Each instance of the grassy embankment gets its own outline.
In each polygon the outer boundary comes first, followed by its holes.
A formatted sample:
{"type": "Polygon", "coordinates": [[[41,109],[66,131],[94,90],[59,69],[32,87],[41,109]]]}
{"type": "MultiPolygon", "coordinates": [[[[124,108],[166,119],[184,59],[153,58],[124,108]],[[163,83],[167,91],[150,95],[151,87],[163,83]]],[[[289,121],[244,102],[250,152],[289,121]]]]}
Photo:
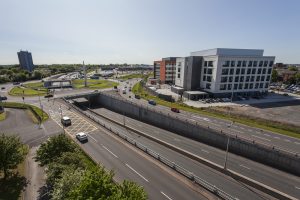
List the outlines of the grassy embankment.
{"type": "Polygon", "coordinates": [[[6,112],[2,112],[4,113],[0,113],[0,121],[1,121],[5,120],[6,116],[6,112]]]}
{"type": "Polygon", "coordinates": [[[14,102],[1,102],[0,105],[1,105],[8,108],[25,109],[26,109],[32,112],[35,117],[38,118],[42,119],[42,121],[46,121],[49,117],[47,113],[43,111],[39,108],[35,106],[27,104],[20,103],[14,102]]]}
{"type": "MultiPolygon", "coordinates": [[[[88,88],[95,89],[101,89],[110,88],[116,86],[118,86],[118,83],[106,80],[98,80],[88,79],[87,82],[88,88]]],[[[73,87],[78,89],[80,88],[84,88],[84,80],[82,79],[75,79],[77,80],[73,80],[72,83],[73,87]]]]}
{"type": "Polygon", "coordinates": [[[146,75],[140,74],[130,74],[128,75],[121,76],[117,79],[124,80],[126,80],[136,78],[142,78],[146,75]]]}
{"type": "Polygon", "coordinates": [[[14,87],[9,91],[9,95],[16,96],[39,96],[43,96],[47,94],[48,90],[45,88],[44,87],[42,82],[34,82],[36,83],[31,83],[23,84],[23,86],[18,86],[14,87]]]}
{"type": "Polygon", "coordinates": [[[136,94],[140,94],[141,98],[148,100],[152,99],[156,101],[156,103],[168,107],[175,107],[181,110],[200,114],[205,115],[212,117],[219,118],[227,120],[235,121],[235,122],[258,128],[263,129],[281,134],[286,135],[297,138],[300,138],[300,128],[292,125],[280,123],[269,120],[261,119],[247,116],[243,115],[232,114],[229,116],[227,112],[223,112],[216,110],[212,108],[195,108],[191,106],[186,105],[182,103],[173,103],[165,101],[155,96],[148,94],[143,88],[140,82],[133,86],[132,91],[136,94]]]}

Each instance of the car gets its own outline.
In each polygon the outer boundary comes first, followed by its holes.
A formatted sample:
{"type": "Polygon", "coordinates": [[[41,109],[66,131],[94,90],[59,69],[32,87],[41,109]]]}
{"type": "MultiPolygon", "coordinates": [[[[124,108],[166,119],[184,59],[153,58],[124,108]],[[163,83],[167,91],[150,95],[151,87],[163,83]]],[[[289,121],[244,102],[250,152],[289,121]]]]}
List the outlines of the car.
{"type": "Polygon", "coordinates": [[[62,117],[61,122],[63,125],[64,126],[69,126],[73,123],[71,123],[71,119],[67,116],[63,116],[65,117],[62,117]]]}
{"type": "Polygon", "coordinates": [[[283,96],[290,96],[286,93],[284,93],[283,96]]]}
{"type": "Polygon", "coordinates": [[[126,94],[126,90],[124,88],[122,92],[124,94],[126,94]]]}
{"type": "Polygon", "coordinates": [[[117,88],[118,90],[117,86],[114,86],[115,91],[117,88]]]}
{"type": "Polygon", "coordinates": [[[4,88],[6,87],[1,87],[2,90],[6,89],[4,88]]]}
{"type": "Polygon", "coordinates": [[[136,93],[135,97],[136,99],[140,99],[141,98],[139,94],[138,96],[136,93]]]}
{"type": "Polygon", "coordinates": [[[20,85],[20,82],[13,82],[13,85],[20,85]]]}
{"type": "Polygon", "coordinates": [[[178,108],[172,107],[171,110],[172,111],[176,113],[179,113],[180,112],[178,108]]]}
{"type": "Polygon", "coordinates": [[[155,107],[156,103],[154,100],[149,100],[148,102],[150,105],[154,105],[155,107]]]}
{"type": "Polygon", "coordinates": [[[76,138],[81,142],[85,141],[89,141],[88,140],[87,134],[83,132],[80,132],[76,134],[76,138]]]}
{"type": "Polygon", "coordinates": [[[0,95],[0,100],[7,100],[7,97],[6,96],[2,96],[2,98],[0,95]]]}
{"type": "Polygon", "coordinates": [[[130,98],[131,98],[130,94],[129,97],[130,98]]]}
{"type": "Polygon", "coordinates": [[[94,92],[100,92],[98,90],[94,90],[94,92]]]}
{"type": "Polygon", "coordinates": [[[48,94],[44,96],[44,98],[48,98],[53,97],[53,94],[48,94]]]}
{"type": "Polygon", "coordinates": [[[130,93],[132,90],[130,87],[129,89],[130,93]]]}

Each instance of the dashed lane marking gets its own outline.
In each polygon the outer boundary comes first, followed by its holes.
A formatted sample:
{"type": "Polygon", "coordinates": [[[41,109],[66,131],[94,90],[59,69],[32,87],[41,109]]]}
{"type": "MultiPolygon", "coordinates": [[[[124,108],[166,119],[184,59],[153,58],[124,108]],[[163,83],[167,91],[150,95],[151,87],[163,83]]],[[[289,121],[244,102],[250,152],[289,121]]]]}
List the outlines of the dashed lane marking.
{"type": "Polygon", "coordinates": [[[171,198],[165,194],[165,193],[161,191],[161,194],[167,198],[168,200],[172,200],[172,198],[171,198]]]}
{"type": "Polygon", "coordinates": [[[115,157],[118,158],[118,156],[114,154],[111,150],[109,150],[106,146],[102,145],[103,148],[105,149],[111,154],[115,157]]]}
{"type": "Polygon", "coordinates": [[[265,140],[270,142],[271,140],[258,136],[254,135],[251,136],[264,140],[265,140]]]}
{"type": "Polygon", "coordinates": [[[239,166],[240,166],[249,170],[250,170],[252,169],[244,165],[240,164],[239,166]]]}
{"type": "Polygon", "coordinates": [[[128,164],[126,163],[125,165],[138,175],[147,182],[149,182],[147,179],[134,169],[128,164]]]}
{"type": "Polygon", "coordinates": [[[209,153],[209,151],[202,149],[201,150],[202,152],[209,153]]]}

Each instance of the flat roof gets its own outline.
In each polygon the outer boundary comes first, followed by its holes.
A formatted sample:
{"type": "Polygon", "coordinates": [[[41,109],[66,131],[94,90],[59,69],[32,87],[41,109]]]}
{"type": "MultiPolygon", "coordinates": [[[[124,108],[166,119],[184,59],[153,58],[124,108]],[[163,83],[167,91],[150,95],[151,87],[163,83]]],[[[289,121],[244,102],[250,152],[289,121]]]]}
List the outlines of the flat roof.
{"type": "Polygon", "coordinates": [[[192,94],[200,94],[198,95],[203,94],[209,94],[207,92],[201,91],[186,91],[183,93],[192,94]]]}
{"type": "Polygon", "coordinates": [[[189,54],[192,56],[208,56],[215,55],[232,56],[263,56],[264,50],[260,49],[243,49],[225,48],[216,48],[212,49],[204,50],[192,52],[189,54]]]}

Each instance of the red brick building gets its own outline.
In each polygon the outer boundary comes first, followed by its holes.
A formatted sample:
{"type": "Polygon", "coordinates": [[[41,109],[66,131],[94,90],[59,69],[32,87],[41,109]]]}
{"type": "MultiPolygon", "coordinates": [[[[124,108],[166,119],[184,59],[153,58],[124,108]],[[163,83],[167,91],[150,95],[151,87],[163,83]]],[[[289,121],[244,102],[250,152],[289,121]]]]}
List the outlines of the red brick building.
{"type": "Polygon", "coordinates": [[[164,58],[160,61],[154,61],[154,78],[159,80],[160,83],[165,84],[163,83],[173,84],[175,83],[176,67],[176,57],[167,57],[169,58],[164,58]]]}

